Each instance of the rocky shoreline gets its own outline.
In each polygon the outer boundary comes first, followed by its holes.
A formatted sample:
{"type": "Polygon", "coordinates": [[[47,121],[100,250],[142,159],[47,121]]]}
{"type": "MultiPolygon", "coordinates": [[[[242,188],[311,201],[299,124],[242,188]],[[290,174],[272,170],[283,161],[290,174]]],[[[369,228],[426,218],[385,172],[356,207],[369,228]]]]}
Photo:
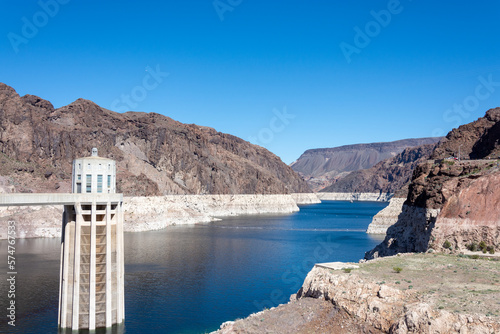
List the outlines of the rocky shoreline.
{"type": "Polygon", "coordinates": [[[390,200],[394,194],[390,193],[364,193],[348,192],[344,193],[322,192],[315,193],[320,200],[328,200],[351,201],[379,201],[386,202],[390,200]]]}
{"type": "Polygon", "coordinates": [[[388,206],[376,214],[373,218],[367,229],[366,233],[373,234],[386,234],[387,229],[398,221],[398,218],[402,211],[404,202],[406,201],[406,198],[394,197],[390,199],[388,206]]]}
{"type": "Polygon", "coordinates": [[[498,333],[500,329],[498,301],[500,283],[491,279],[500,275],[500,262],[487,259],[471,259],[466,257],[426,254],[401,254],[397,256],[376,259],[354,265],[338,263],[316,265],[309,273],[297,295],[292,295],[290,303],[254,314],[245,319],[223,323],[217,334],[278,332],[283,333],[402,333],[498,333]],[[485,274],[479,278],[474,272],[475,268],[480,268],[485,274]],[[451,276],[443,282],[442,275],[451,276]],[[400,267],[402,272],[395,272],[395,267],[400,267]],[[279,331],[275,331],[276,324],[280,324],[279,331]],[[431,271],[436,275],[428,275],[431,271]],[[326,303],[330,303],[330,309],[326,303]]]}
{"type": "MultiPolygon", "coordinates": [[[[216,220],[221,217],[256,214],[285,214],[299,211],[298,205],[316,203],[320,202],[316,195],[312,193],[300,193],[302,194],[264,195],[174,195],[160,196],[136,197],[124,197],[124,232],[135,232],[155,230],[161,229],[171,225],[205,223],[216,220]]],[[[43,207],[8,207],[0,208],[0,222],[15,221],[19,238],[56,237],[61,237],[61,225],[63,210],[62,206],[45,206],[43,207]]],[[[0,231],[0,239],[7,239],[6,222],[0,231]]]]}

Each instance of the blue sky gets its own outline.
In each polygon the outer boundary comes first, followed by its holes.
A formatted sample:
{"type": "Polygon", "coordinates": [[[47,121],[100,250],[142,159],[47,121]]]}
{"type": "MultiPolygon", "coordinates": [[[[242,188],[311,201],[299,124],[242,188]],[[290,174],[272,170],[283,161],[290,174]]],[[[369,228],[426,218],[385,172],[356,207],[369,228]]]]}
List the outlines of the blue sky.
{"type": "Polygon", "coordinates": [[[3,1],[0,16],[0,81],[14,87],[20,95],[33,94],[49,100],[58,108],[82,97],[114,111],[134,110],[160,113],[182,122],[208,126],[264,146],[290,164],[307,149],[358,143],[443,135],[453,128],[483,116],[487,109],[500,106],[500,1],[427,1],[423,0],[379,1],[282,1],[242,0],[150,1],[43,0],[39,1],[3,1]]]}

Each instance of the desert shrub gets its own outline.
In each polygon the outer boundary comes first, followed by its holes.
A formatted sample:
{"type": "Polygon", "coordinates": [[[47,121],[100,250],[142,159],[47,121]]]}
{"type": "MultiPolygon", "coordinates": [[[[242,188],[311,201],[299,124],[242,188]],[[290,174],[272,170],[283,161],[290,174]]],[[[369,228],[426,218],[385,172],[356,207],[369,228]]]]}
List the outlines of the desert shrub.
{"type": "Polygon", "coordinates": [[[479,259],[479,255],[471,255],[470,258],[473,259],[479,259]]]}
{"type": "Polygon", "coordinates": [[[345,268],[342,270],[346,273],[350,273],[352,270],[352,268],[345,268]]]}
{"type": "Polygon", "coordinates": [[[469,251],[477,251],[478,247],[476,243],[472,242],[474,243],[467,244],[466,247],[469,251]]]}
{"type": "Polygon", "coordinates": [[[486,251],[490,253],[490,254],[494,254],[495,252],[495,250],[493,246],[487,246],[486,251]]]}
{"type": "Polygon", "coordinates": [[[443,243],[443,247],[447,249],[451,249],[451,245],[452,246],[450,242],[447,240],[443,243]]]}
{"type": "Polygon", "coordinates": [[[404,268],[398,267],[393,267],[394,272],[399,273],[401,273],[403,269],[404,268]]]}
{"type": "Polygon", "coordinates": [[[479,244],[479,249],[484,252],[486,252],[486,248],[487,246],[485,242],[483,241],[482,240],[479,244]]]}

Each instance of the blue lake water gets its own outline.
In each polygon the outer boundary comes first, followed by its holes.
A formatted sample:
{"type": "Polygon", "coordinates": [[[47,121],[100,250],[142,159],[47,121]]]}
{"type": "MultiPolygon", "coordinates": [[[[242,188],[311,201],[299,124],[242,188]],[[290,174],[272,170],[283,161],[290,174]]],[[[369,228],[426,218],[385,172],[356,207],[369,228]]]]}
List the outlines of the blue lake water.
{"type": "MultiPolygon", "coordinates": [[[[125,234],[125,325],[113,332],[122,333],[203,333],[217,329],[222,322],[245,317],[264,308],[268,308],[288,301],[290,295],[299,289],[308,271],[318,262],[347,261],[357,261],[364,257],[364,252],[372,248],[381,241],[381,237],[368,235],[365,231],[373,216],[388,204],[373,202],[361,202],[325,201],[320,204],[302,206],[300,212],[287,215],[263,215],[228,218],[213,223],[189,226],[176,226],[158,231],[125,234]]],[[[16,256],[18,271],[16,286],[16,327],[7,326],[5,318],[0,324],[0,333],[57,333],[57,319],[60,241],[53,239],[18,239],[16,246],[16,256]]],[[[1,308],[6,310],[7,282],[2,279],[0,286],[2,295],[1,308]]],[[[7,243],[1,240],[0,245],[1,253],[6,255],[7,243]]],[[[0,270],[7,273],[6,261],[1,261],[0,270]]]]}

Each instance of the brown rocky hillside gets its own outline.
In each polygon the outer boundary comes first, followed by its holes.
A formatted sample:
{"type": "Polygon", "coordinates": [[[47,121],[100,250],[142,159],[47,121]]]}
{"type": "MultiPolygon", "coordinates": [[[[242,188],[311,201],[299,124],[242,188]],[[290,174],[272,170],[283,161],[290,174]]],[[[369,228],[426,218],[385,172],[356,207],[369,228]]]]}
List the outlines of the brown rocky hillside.
{"type": "Polygon", "coordinates": [[[288,166],[275,155],[263,148],[249,143],[237,137],[193,124],[183,124],[156,113],[129,112],[121,114],[102,108],[91,101],[80,99],[56,110],[50,102],[33,95],[19,96],[13,88],[0,82],[0,191],[39,192],[70,192],[71,162],[75,157],[88,156],[92,147],[98,147],[99,155],[117,160],[118,189],[126,195],[199,194],[268,194],[302,192],[310,192],[306,183],[288,166]]]}

